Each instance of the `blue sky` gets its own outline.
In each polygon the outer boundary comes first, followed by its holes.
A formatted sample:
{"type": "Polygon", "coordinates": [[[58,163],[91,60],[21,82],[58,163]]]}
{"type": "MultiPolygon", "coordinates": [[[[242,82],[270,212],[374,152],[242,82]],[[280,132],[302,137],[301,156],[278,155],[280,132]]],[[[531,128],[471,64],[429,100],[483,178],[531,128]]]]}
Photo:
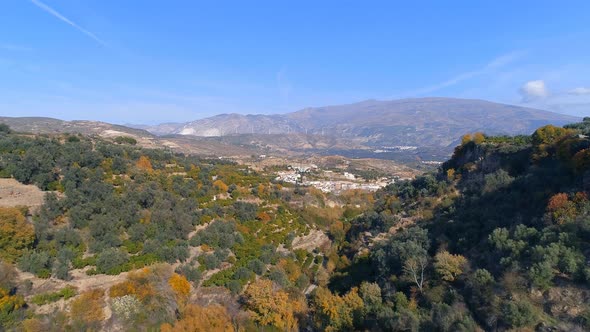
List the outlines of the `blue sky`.
{"type": "Polygon", "coordinates": [[[541,108],[574,115],[590,115],[590,1],[263,1],[37,0],[3,0],[0,4],[0,116],[47,116],[65,119],[92,119],[120,123],[152,123],[188,121],[220,113],[285,113],[306,107],[347,103],[370,99],[440,96],[484,99],[541,108]]]}

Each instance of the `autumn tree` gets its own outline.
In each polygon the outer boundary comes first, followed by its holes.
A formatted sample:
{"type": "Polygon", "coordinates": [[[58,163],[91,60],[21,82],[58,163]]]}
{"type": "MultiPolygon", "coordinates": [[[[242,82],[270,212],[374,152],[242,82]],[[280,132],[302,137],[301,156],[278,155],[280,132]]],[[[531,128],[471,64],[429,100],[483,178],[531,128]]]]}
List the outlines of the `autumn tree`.
{"type": "Polygon", "coordinates": [[[343,296],[331,293],[328,289],[321,287],[314,292],[312,302],[314,311],[316,315],[318,327],[322,330],[327,331],[331,331],[354,330],[354,322],[355,315],[360,314],[364,306],[363,299],[359,296],[357,287],[351,289],[348,293],[343,296]]]}
{"type": "Polygon", "coordinates": [[[144,171],[148,172],[152,172],[153,170],[153,168],[150,160],[149,157],[145,156],[141,156],[138,160],[136,164],[137,168],[144,171]]]}
{"type": "Polygon", "coordinates": [[[243,295],[246,308],[256,322],[261,325],[265,326],[270,325],[284,331],[294,331],[298,330],[298,322],[295,315],[303,309],[302,301],[298,300],[290,299],[288,294],[281,290],[276,290],[272,281],[265,279],[259,279],[247,287],[243,295]]]}
{"type": "Polygon", "coordinates": [[[217,191],[221,193],[225,193],[227,192],[229,188],[228,187],[222,180],[219,179],[213,182],[213,186],[217,189],[217,191]]]}
{"type": "Polygon", "coordinates": [[[15,323],[16,319],[15,315],[16,315],[19,310],[24,307],[25,303],[24,298],[20,295],[12,295],[9,290],[6,290],[0,287],[0,329],[10,326],[15,323]]]}
{"type": "Polygon", "coordinates": [[[103,310],[104,298],[104,291],[101,289],[92,289],[81,294],[70,303],[70,313],[74,321],[78,321],[81,323],[90,324],[97,323],[105,319],[105,315],[103,310]]]}
{"type": "Polygon", "coordinates": [[[442,251],[437,253],[435,257],[434,267],[437,274],[444,280],[449,282],[454,281],[456,277],[463,273],[465,267],[467,263],[467,259],[461,255],[453,255],[446,251],[442,251]]]}
{"type": "Polygon", "coordinates": [[[181,319],[176,322],[172,325],[167,323],[161,326],[161,332],[227,332],[234,331],[234,329],[231,318],[228,313],[226,308],[218,305],[202,306],[194,304],[189,304],[184,311],[181,319]]]}
{"type": "Polygon", "coordinates": [[[472,141],[472,137],[471,134],[465,134],[464,136],[463,134],[461,141],[461,145],[464,145],[472,141]]]}
{"type": "Polygon", "coordinates": [[[473,140],[475,144],[481,144],[485,141],[485,137],[483,133],[479,132],[478,132],[473,135],[473,140]]]}
{"type": "Polygon", "coordinates": [[[533,159],[537,160],[548,156],[551,145],[564,138],[573,132],[572,130],[554,126],[552,125],[547,125],[540,128],[535,131],[532,136],[532,141],[534,149],[533,159]]]}
{"type": "Polygon", "coordinates": [[[176,297],[178,302],[181,307],[185,305],[189,295],[190,291],[190,284],[187,279],[183,276],[175,273],[168,279],[168,283],[172,289],[176,297]]]}
{"type": "Polygon", "coordinates": [[[24,250],[31,247],[35,239],[34,227],[27,222],[22,212],[16,208],[0,208],[0,258],[13,262],[22,254],[24,250]]]}
{"type": "Polygon", "coordinates": [[[547,211],[554,222],[558,224],[562,224],[570,220],[575,216],[576,212],[576,207],[574,202],[570,200],[566,193],[559,193],[552,196],[549,200],[547,207],[547,211]]]}

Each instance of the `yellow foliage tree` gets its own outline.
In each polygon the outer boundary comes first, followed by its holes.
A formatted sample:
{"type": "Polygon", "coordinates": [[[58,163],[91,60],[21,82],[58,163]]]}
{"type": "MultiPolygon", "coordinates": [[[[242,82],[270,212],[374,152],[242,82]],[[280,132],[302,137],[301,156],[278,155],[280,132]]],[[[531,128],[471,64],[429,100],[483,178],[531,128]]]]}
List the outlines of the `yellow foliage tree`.
{"type": "Polygon", "coordinates": [[[328,331],[333,331],[352,330],[353,326],[353,320],[355,311],[361,310],[365,304],[362,299],[358,294],[358,290],[356,287],[351,289],[348,293],[343,296],[333,294],[326,288],[320,287],[315,292],[313,300],[314,309],[321,329],[328,331]]]}
{"type": "Polygon", "coordinates": [[[549,156],[549,148],[555,143],[561,140],[574,132],[572,130],[554,126],[552,125],[547,125],[538,129],[533,133],[532,138],[534,149],[533,159],[538,160],[545,157],[549,156]]]}
{"type": "Polygon", "coordinates": [[[298,323],[295,314],[303,309],[303,303],[299,300],[291,300],[286,292],[279,290],[274,290],[272,281],[264,279],[260,279],[247,287],[244,293],[246,308],[256,322],[261,325],[270,325],[284,331],[298,331],[298,323]]]}
{"type": "Polygon", "coordinates": [[[22,296],[18,295],[11,295],[9,291],[5,290],[4,288],[0,288],[0,314],[5,315],[17,310],[25,305],[25,302],[22,296]]]}
{"type": "Polygon", "coordinates": [[[104,300],[104,291],[101,289],[92,289],[81,294],[70,303],[70,311],[71,317],[75,320],[79,320],[88,323],[99,322],[105,319],[105,316],[103,308],[104,300]]]}
{"type": "Polygon", "coordinates": [[[453,255],[446,251],[442,251],[436,254],[434,266],[437,273],[443,280],[451,282],[455,280],[457,276],[462,274],[467,263],[467,259],[461,255],[453,255]]]}
{"type": "Polygon", "coordinates": [[[138,169],[148,172],[152,172],[153,170],[153,168],[150,159],[146,156],[141,156],[137,162],[136,165],[138,169]]]}
{"type": "Polygon", "coordinates": [[[16,208],[0,208],[0,258],[10,262],[12,262],[21,255],[23,251],[31,246],[35,239],[34,227],[28,223],[20,210],[16,208]]]}
{"type": "Polygon", "coordinates": [[[161,332],[227,332],[234,331],[234,329],[231,318],[224,307],[217,305],[213,305],[205,307],[193,304],[189,304],[185,310],[182,318],[173,325],[166,323],[161,326],[161,332]]]}

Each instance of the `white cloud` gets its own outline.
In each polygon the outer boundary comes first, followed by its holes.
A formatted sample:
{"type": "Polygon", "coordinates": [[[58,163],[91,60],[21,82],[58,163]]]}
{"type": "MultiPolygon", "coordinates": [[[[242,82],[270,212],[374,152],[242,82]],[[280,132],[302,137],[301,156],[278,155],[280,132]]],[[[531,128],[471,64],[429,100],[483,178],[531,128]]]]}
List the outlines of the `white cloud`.
{"type": "Polygon", "coordinates": [[[575,95],[590,95],[590,88],[586,87],[577,87],[579,88],[575,88],[569,91],[568,90],[568,94],[575,95]]]}
{"type": "Polygon", "coordinates": [[[443,82],[415,90],[405,95],[424,95],[454,85],[481,75],[491,74],[505,66],[519,59],[525,55],[525,51],[515,51],[510,53],[499,56],[493,59],[484,66],[478,69],[459,74],[443,82]]]}
{"type": "Polygon", "coordinates": [[[83,28],[74,22],[64,16],[52,8],[45,4],[39,0],[31,0],[32,3],[38,7],[43,10],[62,21],[68,24],[89,37],[97,42],[103,46],[108,47],[108,45],[93,33],[83,28]]]}
{"type": "Polygon", "coordinates": [[[523,99],[523,102],[529,102],[537,100],[546,98],[549,96],[549,92],[543,80],[534,80],[527,82],[521,87],[519,91],[523,99]]]}

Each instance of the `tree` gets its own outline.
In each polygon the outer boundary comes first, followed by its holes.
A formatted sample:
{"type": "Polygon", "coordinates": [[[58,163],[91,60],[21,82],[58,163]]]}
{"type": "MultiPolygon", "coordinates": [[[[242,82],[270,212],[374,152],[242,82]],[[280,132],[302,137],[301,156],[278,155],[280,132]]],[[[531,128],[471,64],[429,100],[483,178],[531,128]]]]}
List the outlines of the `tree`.
{"type": "Polygon", "coordinates": [[[219,179],[213,182],[213,186],[217,189],[219,193],[225,193],[227,192],[229,188],[223,181],[219,179]]]}
{"type": "Polygon", "coordinates": [[[119,273],[118,269],[124,264],[128,262],[128,255],[124,252],[118,249],[114,248],[109,248],[100,253],[97,258],[96,263],[97,270],[102,273],[111,274],[117,274],[119,273]]]}
{"type": "Polygon", "coordinates": [[[71,316],[73,320],[88,324],[97,323],[105,319],[103,308],[104,300],[104,291],[100,289],[92,289],[81,294],[70,303],[71,316]]]}
{"type": "Polygon", "coordinates": [[[523,301],[510,301],[503,306],[503,319],[508,325],[512,327],[519,328],[532,325],[537,321],[537,316],[535,312],[535,308],[529,302],[523,301]]]}
{"type": "Polygon", "coordinates": [[[437,253],[435,257],[434,267],[436,272],[443,280],[451,282],[455,280],[458,275],[462,274],[466,264],[467,264],[467,260],[464,256],[460,255],[453,255],[446,251],[442,251],[437,253]]]}
{"type": "Polygon", "coordinates": [[[425,279],[424,273],[428,262],[427,256],[419,256],[415,257],[411,257],[405,261],[403,269],[404,270],[404,274],[414,282],[418,288],[421,293],[423,290],[423,286],[425,279]]]}
{"type": "Polygon", "coordinates": [[[549,156],[549,152],[551,145],[562,139],[573,132],[572,130],[554,126],[552,125],[547,125],[536,130],[532,136],[532,141],[534,149],[533,159],[538,160],[545,157],[549,156]]]}
{"type": "Polygon", "coordinates": [[[137,168],[138,168],[141,170],[148,172],[148,173],[153,171],[153,168],[150,160],[149,157],[145,156],[140,156],[136,164],[137,168]]]}
{"type": "Polygon", "coordinates": [[[175,273],[169,278],[168,282],[170,286],[178,297],[187,298],[190,292],[190,284],[186,278],[176,273],[175,273]]]}
{"type": "Polygon", "coordinates": [[[473,137],[473,139],[474,143],[479,145],[485,141],[485,137],[483,133],[479,132],[476,132],[473,137]]]}
{"type": "Polygon", "coordinates": [[[359,296],[357,288],[352,288],[348,293],[343,296],[332,294],[327,288],[319,287],[314,293],[312,301],[318,324],[320,329],[326,331],[331,331],[354,330],[354,319],[356,315],[360,314],[364,306],[363,299],[359,296]]]}
{"type": "Polygon", "coordinates": [[[7,290],[3,288],[0,288],[0,330],[11,326],[16,323],[17,319],[16,314],[25,306],[25,302],[22,296],[18,295],[12,295],[10,290],[7,290]]]}
{"type": "Polygon", "coordinates": [[[231,318],[227,313],[227,309],[219,305],[201,306],[194,304],[189,304],[182,314],[182,318],[172,325],[167,323],[161,326],[161,331],[164,332],[226,332],[234,331],[234,329],[231,318]]]}
{"type": "Polygon", "coordinates": [[[294,331],[298,330],[298,322],[295,315],[303,309],[303,305],[300,300],[292,300],[286,292],[274,289],[272,281],[265,279],[259,279],[247,287],[243,295],[246,308],[256,322],[261,325],[270,325],[284,331],[294,331]]]}
{"type": "Polygon", "coordinates": [[[35,239],[35,234],[33,226],[27,223],[24,216],[20,210],[16,208],[0,208],[0,258],[4,259],[10,262],[14,262],[26,249],[31,247],[35,239]]]}
{"type": "Polygon", "coordinates": [[[461,141],[461,145],[464,145],[472,141],[472,137],[471,134],[465,134],[464,136],[463,134],[461,141]]]}

